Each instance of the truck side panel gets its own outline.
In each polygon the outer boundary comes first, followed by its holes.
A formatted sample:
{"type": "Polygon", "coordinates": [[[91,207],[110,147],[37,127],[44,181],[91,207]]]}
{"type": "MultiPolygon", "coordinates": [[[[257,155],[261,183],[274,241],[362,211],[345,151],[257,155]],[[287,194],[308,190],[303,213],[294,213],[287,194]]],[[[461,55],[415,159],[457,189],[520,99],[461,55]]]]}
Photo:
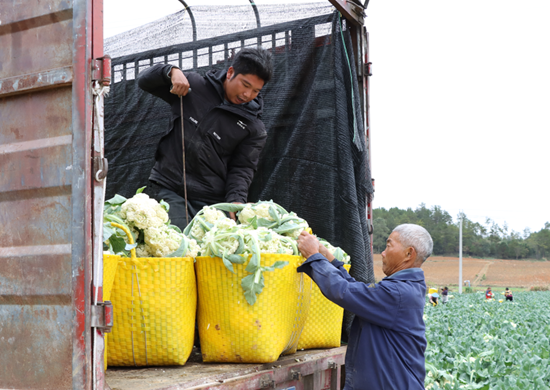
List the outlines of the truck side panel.
{"type": "Polygon", "coordinates": [[[90,329],[86,314],[89,310],[91,229],[90,216],[90,156],[91,142],[90,45],[91,7],[87,0],[45,0],[37,2],[7,0],[0,3],[0,341],[0,388],[25,389],[90,389],[90,329]]]}

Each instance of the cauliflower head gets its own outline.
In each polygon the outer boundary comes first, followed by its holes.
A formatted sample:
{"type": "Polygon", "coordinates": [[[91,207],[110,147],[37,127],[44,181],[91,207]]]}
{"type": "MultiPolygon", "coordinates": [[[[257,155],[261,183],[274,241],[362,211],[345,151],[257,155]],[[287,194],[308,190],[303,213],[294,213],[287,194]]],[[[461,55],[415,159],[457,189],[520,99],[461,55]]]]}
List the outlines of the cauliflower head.
{"type": "Polygon", "coordinates": [[[193,257],[193,258],[197,257],[201,249],[196,240],[194,239],[189,239],[188,249],[185,255],[185,257],[193,257]]]}
{"type": "Polygon", "coordinates": [[[168,222],[168,214],[164,208],[154,199],[150,198],[147,194],[139,193],[126,201],[121,207],[120,216],[130,224],[140,229],[159,227],[168,222]]]}
{"type": "Polygon", "coordinates": [[[250,220],[257,216],[257,218],[263,218],[270,221],[274,221],[269,212],[270,203],[261,203],[259,204],[247,204],[241,211],[239,215],[239,220],[241,224],[249,224],[250,220]]]}
{"type": "Polygon", "coordinates": [[[155,257],[164,257],[176,251],[179,247],[184,236],[173,229],[169,229],[166,225],[161,225],[163,226],[149,228],[144,230],[144,240],[148,251],[155,257]]]}
{"type": "Polygon", "coordinates": [[[227,218],[224,212],[217,209],[213,207],[205,206],[203,207],[203,211],[204,219],[208,222],[213,224],[219,219],[223,219],[227,218]]]}

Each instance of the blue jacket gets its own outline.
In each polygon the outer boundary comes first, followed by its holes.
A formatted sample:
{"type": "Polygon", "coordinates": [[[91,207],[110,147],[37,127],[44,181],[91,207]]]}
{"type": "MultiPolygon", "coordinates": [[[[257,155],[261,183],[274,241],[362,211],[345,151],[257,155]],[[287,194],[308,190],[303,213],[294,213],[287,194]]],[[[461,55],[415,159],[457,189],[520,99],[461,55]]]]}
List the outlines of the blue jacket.
{"type": "Polygon", "coordinates": [[[346,357],[345,390],[371,389],[376,390],[407,390],[424,389],[426,337],[423,317],[426,287],[423,270],[419,268],[412,268],[400,271],[382,280],[377,284],[368,285],[354,280],[344,269],[341,262],[334,259],[332,263],[320,254],[313,254],[297,271],[304,272],[315,281],[324,295],[330,300],[356,315],[351,326],[346,357]]]}

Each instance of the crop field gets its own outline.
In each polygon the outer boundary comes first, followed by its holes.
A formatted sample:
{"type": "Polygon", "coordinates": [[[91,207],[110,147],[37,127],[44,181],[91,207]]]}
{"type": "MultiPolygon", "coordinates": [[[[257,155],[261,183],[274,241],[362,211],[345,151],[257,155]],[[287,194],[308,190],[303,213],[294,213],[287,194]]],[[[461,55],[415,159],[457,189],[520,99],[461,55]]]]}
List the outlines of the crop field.
{"type": "Polygon", "coordinates": [[[475,389],[488,390],[503,390],[520,389],[531,390],[550,389],[550,300],[550,292],[522,292],[514,294],[514,302],[498,302],[505,297],[496,293],[496,300],[486,301],[481,293],[454,295],[448,304],[435,306],[427,305],[425,309],[426,336],[428,343],[426,354],[426,389],[465,390],[475,389]]]}
{"type": "MultiPolygon", "coordinates": [[[[550,286],[550,262],[542,261],[512,260],[492,260],[463,258],[463,280],[469,280],[472,286],[494,286],[516,288],[529,288],[533,286],[550,286]]],[[[459,262],[458,258],[434,256],[429,258],[423,265],[427,285],[441,288],[445,285],[458,285],[458,276],[459,262]]],[[[381,254],[374,254],[374,273],[377,281],[383,278],[381,254]]]]}

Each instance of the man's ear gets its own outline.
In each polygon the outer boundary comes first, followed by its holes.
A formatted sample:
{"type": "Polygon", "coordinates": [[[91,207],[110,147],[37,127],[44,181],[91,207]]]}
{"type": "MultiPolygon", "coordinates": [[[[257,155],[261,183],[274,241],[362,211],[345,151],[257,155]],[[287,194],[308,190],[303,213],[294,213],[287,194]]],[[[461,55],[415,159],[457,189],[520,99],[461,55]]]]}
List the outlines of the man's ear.
{"type": "Polygon", "coordinates": [[[415,263],[417,259],[417,253],[414,247],[410,246],[412,247],[408,247],[405,252],[406,258],[405,260],[407,261],[411,261],[411,263],[415,263]]]}
{"type": "Polygon", "coordinates": [[[230,66],[227,72],[226,78],[228,79],[226,80],[231,80],[233,78],[234,74],[234,68],[231,66],[230,66]]]}

